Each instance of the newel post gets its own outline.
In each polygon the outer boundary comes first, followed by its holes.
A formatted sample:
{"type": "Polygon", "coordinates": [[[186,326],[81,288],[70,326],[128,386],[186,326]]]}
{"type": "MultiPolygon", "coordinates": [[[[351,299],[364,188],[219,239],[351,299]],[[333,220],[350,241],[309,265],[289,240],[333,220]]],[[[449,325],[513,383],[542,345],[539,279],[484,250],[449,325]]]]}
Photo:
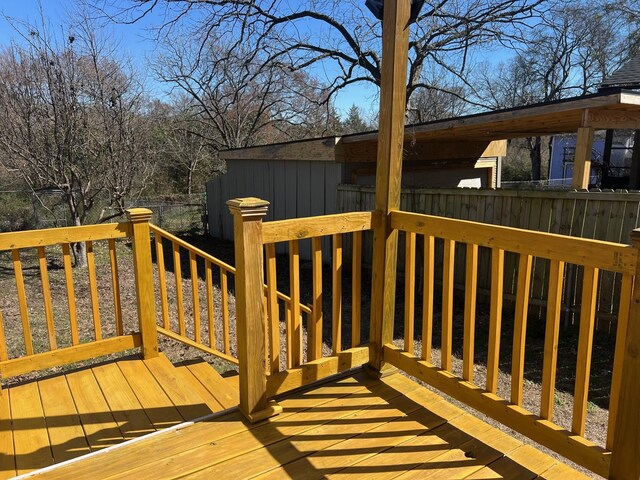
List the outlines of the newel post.
{"type": "Polygon", "coordinates": [[[239,198],[228,200],[227,204],[234,219],[234,241],[236,272],[235,277],[236,311],[236,328],[239,365],[240,411],[253,423],[280,413],[282,409],[274,402],[268,402],[266,390],[266,378],[264,360],[265,333],[263,319],[263,260],[262,219],[267,213],[269,202],[255,198],[239,198]]]}
{"type": "Polygon", "coordinates": [[[621,384],[618,405],[609,478],[617,480],[640,479],[640,229],[635,229],[631,235],[632,243],[639,255],[636,265],[634,285],[631,300],[626,338],[615,340],[625,342],[621,384]]]}
{"type": "Polygon", "coordinates": [[[158,336],[156,322],[155,299],[151,247],[151,242],[149,222],[152,214],[151,210],[144,208],[134,208],[126,211],[128,219],[131,223],[132,233],[133,259],[134,266],[137,308],[139,325],[142,341],[142,352],[145,359],[158,356],[158,336]]]}

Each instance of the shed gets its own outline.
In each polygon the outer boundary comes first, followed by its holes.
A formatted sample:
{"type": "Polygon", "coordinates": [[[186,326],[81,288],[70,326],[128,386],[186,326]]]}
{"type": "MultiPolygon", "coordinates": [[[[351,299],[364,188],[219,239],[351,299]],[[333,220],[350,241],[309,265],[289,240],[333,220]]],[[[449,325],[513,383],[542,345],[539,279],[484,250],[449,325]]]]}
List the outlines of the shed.
{"type": "MultiPolygon", "coordinates": [[[[376,142],[357,142],[365,133],[340,137],[336,136],[222,151],[220,157],[226,161],[227,172],[207,183],[207,205],[209,232],[213,236],[230,240],[233,235],[233,224],[225,203],[227,199],[251,195],[257,195],[270,201],[268,220],[275,220],[338,213],[337,186],[343,184],[375,185],[376,142]]],[[[506,141],[478,142],[432,142],[423,145],[408,140],[402,178],[403,187],[497,187],[500,176],[500,162],[506,151],[506,141]]]]}

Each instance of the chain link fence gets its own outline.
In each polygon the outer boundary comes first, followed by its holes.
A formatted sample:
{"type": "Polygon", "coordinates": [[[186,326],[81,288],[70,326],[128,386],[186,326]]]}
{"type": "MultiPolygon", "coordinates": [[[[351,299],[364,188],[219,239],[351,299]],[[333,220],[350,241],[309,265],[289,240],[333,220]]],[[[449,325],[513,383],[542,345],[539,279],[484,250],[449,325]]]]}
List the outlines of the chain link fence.
{"type": "MultiPolygon", "coordinates": [[[[0,191],[0,232],[72,226],[73,222],[70,215],[62,193],[58,191],[47,191],[34,193],[30,191],[0,191]]],[[[195,233],[204,231],[206,201],[204,193],[187,195],[172,195],[138,198],[126,202],[126,208],[139,207],[148,208],[153,211],[152,222],[164,229],[171,231],[190,231],[195,233]]],[[[117,222],[126,220],[125,216],[117,215],[118,210],[108,205],[108,198],[99,196],[95,199],[96,205],[85,223],[90,224],[95,223],[101,218],[109,218],[109,222],[117,222]]]]}

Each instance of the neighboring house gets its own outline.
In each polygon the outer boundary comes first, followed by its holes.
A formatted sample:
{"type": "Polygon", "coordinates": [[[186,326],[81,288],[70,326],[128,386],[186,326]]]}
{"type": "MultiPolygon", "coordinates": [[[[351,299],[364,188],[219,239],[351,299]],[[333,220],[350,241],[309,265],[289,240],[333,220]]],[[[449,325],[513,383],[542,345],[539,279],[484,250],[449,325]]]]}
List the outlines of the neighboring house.
{"type": "MultiPolygon", "coordinates": [[[[589,187],[610,188],[628,188],[633,145],[633,134],[618,137],[612,142],[608,157],[605,153],[606,138],[595,138],[592,147],[592,159],[589,180],[589,187]]],[[[549,184],[553,186],[560,186],[570,188],[572,184],[573,168],[576,146],[576,135],[571,135],[553,136],[551,151],[551,158],[549,166],[549,184]]]]}

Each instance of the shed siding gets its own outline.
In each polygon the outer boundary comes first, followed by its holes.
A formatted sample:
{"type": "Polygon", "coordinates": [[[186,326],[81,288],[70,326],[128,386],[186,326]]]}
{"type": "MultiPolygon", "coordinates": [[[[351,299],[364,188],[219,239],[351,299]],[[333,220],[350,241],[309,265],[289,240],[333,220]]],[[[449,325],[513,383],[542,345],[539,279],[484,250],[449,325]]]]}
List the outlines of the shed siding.
{"type": "MultiPolygon", "coordinates": [[[[341,183],[344,165],[325,161],[243,160],[227,160],[227,173],[206,183],[209,233],[213,236],[233,241],[233,221],[226,205],[227,200],[239,197],[258,197],[271,202],[266,221],[322,215],[337,213],[337,186],[341,183]]],[[[304,241],[301,245],[301,258],[310,259],[310,243],[304,241]]],[[[285,252],[285,245],[278,245],[278,252],[285,252]]],[[[327,247],[322,249],[328,251],[329,243],[325,242],[327,247]]]]}

